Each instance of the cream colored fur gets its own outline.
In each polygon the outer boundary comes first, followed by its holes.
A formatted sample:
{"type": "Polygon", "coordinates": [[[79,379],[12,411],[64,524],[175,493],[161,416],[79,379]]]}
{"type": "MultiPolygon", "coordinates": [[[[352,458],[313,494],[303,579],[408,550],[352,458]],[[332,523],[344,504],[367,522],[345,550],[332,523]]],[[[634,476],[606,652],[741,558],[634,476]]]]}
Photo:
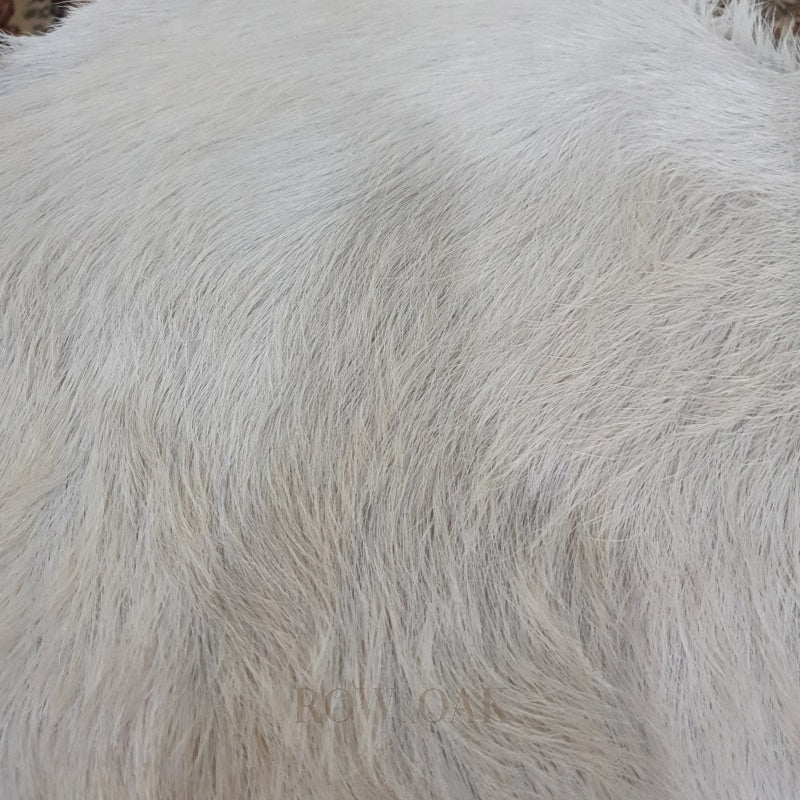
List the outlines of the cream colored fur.
{"type": "Polygon", "coordinates": [[[512,800],[797,800],[800,787],[800,74],[793,41],[775,46],[751,4],[733,4],[718,18],[707,5],[668,0],[190,0],[97,0],[46,37],[16,42],[0,55],[0,799],[5,800],[512,800]],[[452,713],[438,721],[434,699],[448,699],[452,713]],[[417,713],[425,691],[435,720],[417,713]]]}

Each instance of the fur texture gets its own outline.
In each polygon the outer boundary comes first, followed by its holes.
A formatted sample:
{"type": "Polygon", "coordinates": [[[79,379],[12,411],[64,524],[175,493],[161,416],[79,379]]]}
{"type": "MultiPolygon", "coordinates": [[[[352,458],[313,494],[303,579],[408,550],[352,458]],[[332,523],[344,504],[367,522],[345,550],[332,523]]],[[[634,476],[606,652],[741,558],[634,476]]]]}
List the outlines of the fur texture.
{"type": "Polygon", "coordinates": [[[0,55],[0,140],[0,231],[0,796],[5,800],[139,799],[344,800],[795,800],[800,794],[800,137],[800,70],[792,41],[775,43],[753,4],[684,3],[679,0],[239,0],[234,18],[224,0],[102,1],[80,8],[49,37],[12,43],[0,55]],[[433,696],[450,704],[447,716],[417,712],[433,696]]]}

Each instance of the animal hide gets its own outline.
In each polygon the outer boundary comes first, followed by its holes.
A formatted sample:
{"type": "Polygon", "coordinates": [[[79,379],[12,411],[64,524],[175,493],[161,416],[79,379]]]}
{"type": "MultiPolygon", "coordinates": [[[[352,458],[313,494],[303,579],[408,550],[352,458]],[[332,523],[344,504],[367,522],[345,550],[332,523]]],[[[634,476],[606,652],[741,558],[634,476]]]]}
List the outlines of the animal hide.
{"type": "Polygon", "coordinates": [[[665,0],[269,0],[100,1],[79,7],[49,36],[7,42],[0,55],[0,793],[3,800],[375,800],[797,800],[800,785],[800,65],[793,39],[775,39],[755,4],[665,0]]]}

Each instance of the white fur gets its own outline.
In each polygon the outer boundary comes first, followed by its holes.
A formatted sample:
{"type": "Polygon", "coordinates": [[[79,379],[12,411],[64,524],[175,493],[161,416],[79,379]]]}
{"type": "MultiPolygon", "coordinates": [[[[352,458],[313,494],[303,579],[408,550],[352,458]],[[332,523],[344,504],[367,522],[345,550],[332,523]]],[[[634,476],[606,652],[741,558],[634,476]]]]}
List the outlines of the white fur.
{"type": "Polygon", "coordinates": [[[800,73],[793,41],[774,46],[750,3],[735,4],[718,18],[706,4],[666,0],[142,0],[97,0],[48,36],[14,43],[0,57],[0,794],[2,800],[240,800],[539,800],[797,800],[800,788],[800,73]],[[382,688],[408,700],[406,713],[298,720],[298,688],[319,692],[382,688]],[[422,720],[415,711],[422,692],[476,696],[489,686],[507,718],[422,720]]]}

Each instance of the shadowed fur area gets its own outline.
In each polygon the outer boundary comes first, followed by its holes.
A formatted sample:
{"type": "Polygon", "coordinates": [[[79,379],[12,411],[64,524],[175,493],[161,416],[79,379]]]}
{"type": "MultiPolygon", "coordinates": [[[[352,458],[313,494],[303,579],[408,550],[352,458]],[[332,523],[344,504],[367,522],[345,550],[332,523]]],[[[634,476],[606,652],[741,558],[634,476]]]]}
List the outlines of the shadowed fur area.
{"type": "MultiPolygon", "coordinates": [[[[776,37],[795,36],[800,32],[800,0],[759,0],[758,5],[767,24],[771,26],[776,37]]],[[[731,0],[718,0],[718,13],[722,12],[725,7],[731,5],[731,0]]]]}
{"type": "Polygon", "coordinates": [[[15,800],[796,800],[800,791],[800,75],[794,42],[775,39],[757,4],[647,0],[268,0],[99,1],[79,7],[49,36],[11,41],[0,52],[0,141],[0,211],[0,798],[15,800]]]}

